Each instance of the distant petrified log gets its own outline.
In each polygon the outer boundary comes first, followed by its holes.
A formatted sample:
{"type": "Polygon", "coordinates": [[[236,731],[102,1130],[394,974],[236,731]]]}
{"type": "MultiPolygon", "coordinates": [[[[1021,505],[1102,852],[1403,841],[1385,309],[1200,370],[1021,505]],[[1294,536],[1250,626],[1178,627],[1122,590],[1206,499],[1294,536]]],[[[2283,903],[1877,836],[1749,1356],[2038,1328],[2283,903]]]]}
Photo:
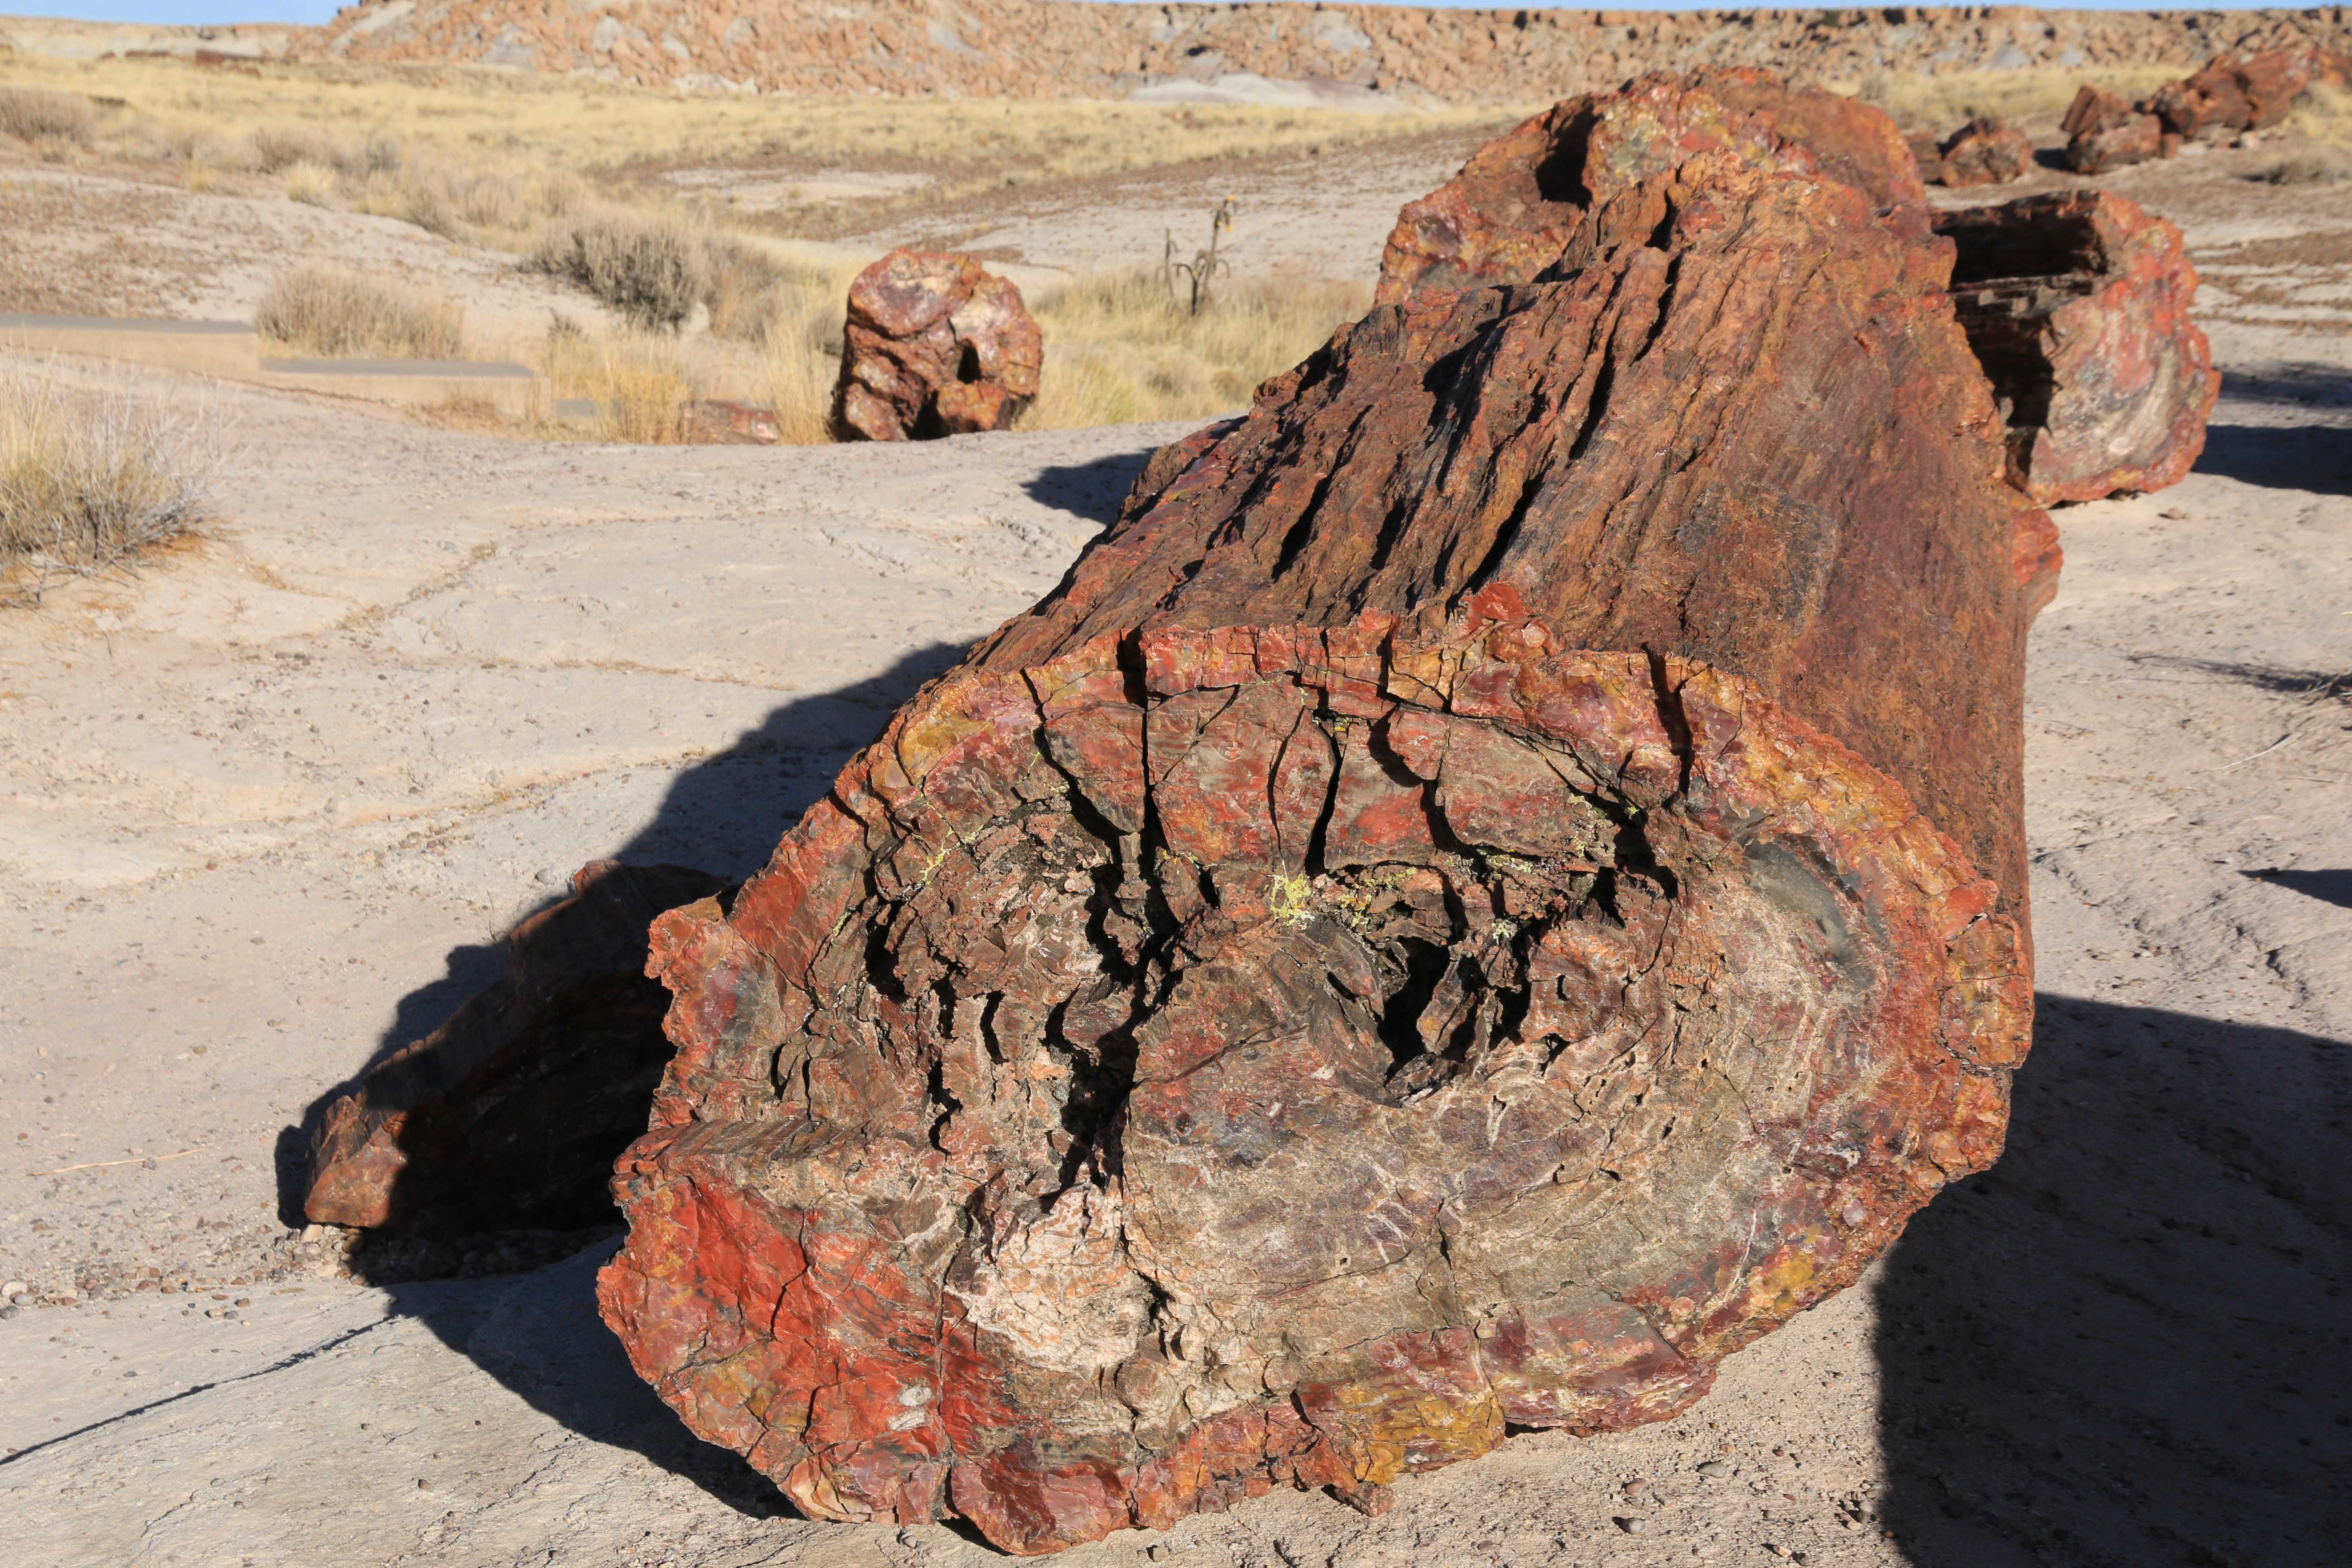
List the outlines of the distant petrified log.
{"type": "Polygon", "coordinates": [[[1013,282],[984,271],[976,258],[961,254],[901,250],[894,250],[859,274],[849,291],[843,356],[835,405],[835,432],[845,439],[905,440],[1010,428],[1039,391],[1043,354],[1042,333],[1013,282]]]}
{"type": "Polygon", "coordinates": [[[1489,1450],[1513,1424],[1600,1431],[1665,1417],[1705,1393],[1720,1358],[1853,1280],[1937,1188],[1995,1157],[2031,1018],[2020,787],[2025,500],[2002,480],[1998,416],[1941,290],[1947,255],[1919,211],[1713,155],[1605,200],[1533,283],[1424,293],[1373,311],[1260,394],[1253,412],[1162,449],[1062,587],[908,703],[737,897],[666,914],[653,936],[678,1054],[616,1182],[632,1235],[600,1280],[601,1308],[641,1372],[704,1437],[740,1451],[816,1518],[911,1521],[961,1513],[1004,1550],[1031,1554],[1287,1485],[1325,1486],[1375,1509],[1391,1478],[1489,1450]]]}
{"type": "Polygon", "coordinates": [[[2061,124],[2069,140],[2064,157],[2069,169],[2080,174],[2098,174],[2165,155],[2164,124],[2157,116],[2138,110],[2119,96],[2085,85],[2080,90],[2061,124]]]}
{"type": "Polygon", "coordinates": [[[2021,177],[2033,166],[2033,150],[2027,137],[1999,117],[1978,117],[1957,130],[1938,146],[1938,178],[1947,187],[1969,187],[2007,183],[2021,177]]]}
{"type": "Polygon", "coordinates": [[[2160,118],[2166,130],[2183,138],[2270,127],[2284,119],[2295,100],[2317,82],[2341,86],[2352,73],[2352,58],[2329,51],[2303,47],[2220,55],[2194,75],[2158,89],[2145,107],[2160,118]]]}
{"type": "Polygon", "coordinates": [[[1825,174],[1858,188],[1876,205],[1924,198],[1916,165],[1891,118],[1866,104],[1788,85],[1770,72],[1751,69],[1637,79],[1616,91],[1568,99],[1480,147],[1453,180],[1403,207],[1384,247],[1377,300],[1392,304],[1414,293],[1478,283],[1527,281],[1556,258],[1589,208],[1633,184],[1668,172],[1701,152],[1728,149],[1761,169],[1825,174]]]}
{"type": "Polygon", "coordinates": [[[329,1108],[315,1141],[305,1215],[313,1222],[444,1235],[515,1228],[572,1229],[611,1220],[611,1163],[644,1130],[647,1106],[671,1050],[661,1028],[668,994],[646,974],[648,923],[662,911],[721,891],[719,879],[683,868],[593,862],[574,875],[567,899],[523,921],[509,935],[506,973],[429,1035],[391,1055],[329,1108]]]}
{"type": "Polygon", "coordinates": [[[2165,488],[2185,478],[2200,452],[2220,383],[2207,339],[2189,316],[2198,280],[2177,226],[2108,192],[2051,193],[1937,216],[1934,226],[1958,246],[1951,292],[1960,322],[2002,403],[2012,479],[2042,505],[2165,488]]]}

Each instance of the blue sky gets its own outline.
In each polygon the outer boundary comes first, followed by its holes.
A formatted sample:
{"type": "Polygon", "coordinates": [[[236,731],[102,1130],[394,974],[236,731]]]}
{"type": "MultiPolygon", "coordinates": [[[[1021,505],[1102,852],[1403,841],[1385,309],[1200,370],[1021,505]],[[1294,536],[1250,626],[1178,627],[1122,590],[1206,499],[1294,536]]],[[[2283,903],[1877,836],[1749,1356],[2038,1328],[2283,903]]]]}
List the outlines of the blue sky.
{"type": "MultiPolygon", "coordinates": [[[[242,21],[323,22],[338,9],[333,0],[0,0],[0,11],[100,20],[192,24],[213,24],[242,21]]],[[[1612,9],[1688,9],[1707,7],[1643,0],[1612,0],[1612,9]]],[[[2081,0],[2070,9],[2143,9],[2124,1],[2081,0]]],[[[2249,8],[2259,0],[2220,0],[2220,8],[2249,8]]]]}

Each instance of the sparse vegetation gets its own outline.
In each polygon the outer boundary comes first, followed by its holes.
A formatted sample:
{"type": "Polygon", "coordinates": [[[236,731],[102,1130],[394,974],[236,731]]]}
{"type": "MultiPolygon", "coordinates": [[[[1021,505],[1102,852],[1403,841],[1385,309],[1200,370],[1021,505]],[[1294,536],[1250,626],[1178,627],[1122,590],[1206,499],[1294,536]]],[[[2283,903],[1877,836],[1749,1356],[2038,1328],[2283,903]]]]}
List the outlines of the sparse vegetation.
{"type": "Polygon", "coordinates": [[[595,436],[603,440],[637,444],[672,444],[681,439],[684,406],[698,395],[695,377],[677,341],[667,335],[630,333],[593,340],[575,331],[551,331],[540,357],[558,398],[584,398],[596,405],[595,436]]]}
{"type": "Polygon", "coordinates": [[[90,100],[81,94],[35,87],[0,86],[0,132],[27,142],[47,140],[83,142],[89,141],[95,130],[96,115],[90,100]]]}
{"type": "Polygon", "coordinates": [[[545,229],[525,261],[529,268],[572,282],[641,329],[677,331],[710,290],[711,272],[707,236],[677,213],[645,213],[613,207],[599,207],[555,220],[545,229]]]}
{"type": "Polygon", "coordinates": [[[1149,270],[1084,279],[1041,293],[1030,304],[1045,331],[1046,348],[1041,395],[1024,422],[1025,428],[1058,428],[1205,416],[1245,407],[1258,383],[1290,368],[1324,342],[1337,326],[1370,308],[1370,290],[1362,286],[1307,280],[1228,279],[1218,290],[1214,306],[1195,316],[1149,270]]]}
{"type": "Polygon", "coordinates": [[[260,335],[289,347],[321,357],[365,357],[455,359],[462,355],[462,311],[446,301],[421,297],[397,286],[328,267],[304,267],[275,281],[255,310],[255,329],[260,335]]]}
{"type": "Polygon", "coordinates": [[[1941,73],[1874,73],[1861,82],[1858,96],[1885,109],[1907,128],[1942,134],[1976,117],[1997,116],[2015,121],[2055,121],[2086,82],[2136,100],[2184,73],[2179,67],[2101,65],[2073,68],[2053,67],[1941,73]]]}
{"type": "Polygon", "coordinates": [[[2318,145],[2291,153],[2264,173],[2261,178],[2274,185],[2299,185],[2336,184],[2352,176],[2352,158],[2332,147],[2318,145]]]}
{"type": "Polygon", "coordinates": [[[59,385],[50,368],[0,363],[0,604],[32,605],[62,576],[96,574],[124,564],[138,552],[184,534],[201,520],[216,455],[207,423],[201,416],[141,397],[125,385],[79,393],[59,385]]]}

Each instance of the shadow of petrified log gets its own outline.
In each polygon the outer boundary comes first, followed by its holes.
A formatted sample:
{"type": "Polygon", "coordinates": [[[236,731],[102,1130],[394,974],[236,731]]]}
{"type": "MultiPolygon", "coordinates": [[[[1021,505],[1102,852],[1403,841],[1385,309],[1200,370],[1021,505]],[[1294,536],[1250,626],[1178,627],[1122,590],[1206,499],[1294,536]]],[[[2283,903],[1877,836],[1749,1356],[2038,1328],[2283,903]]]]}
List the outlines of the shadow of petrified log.
{"type": "Polygon", "coordinates": [[[667,994],[646,973],[648,924],[663,910],[720,892],[721,879],[675,866],[627,867],[603,860],[582,868],[564,900],[530,916],[507,936],[507,973],[428,1036],[388,1056],[326,1109],[313,1143],[304,1215],[310,1221],[445,1237],[520,1228],[566,1231],[612,1221],[608,1177],[614,1156],[643,1131],[647,1101],[671,1051],[661,1029],[667,994]]]}
{"type": "Polygon", "coordinates": [[[1534,282],[1425,295],[1377,310],[1262,394],[1251,415],[1164,448],[1062,587],[909,703],[738,895],[665,914],[653,931],[678,1050],[617,1184],[632,1229],[599,1294],[637,1370],[706,1437],[740,1450],[815,1517],[911,1521],[960,1513],[1006,1550],[1034,1553],[1292,1483],[1379,1507],[1391,1478],[1490,1449],[1512,1424],[1601,1430],[1665,1416],[1703,1394],[1720,1358],[1853,1279],[1941,1184],[1995,1158],[2032,1013],[2019,790],[2021,653],[2046,524],[2002,481],[1999,419],[1941,289],[1944,256],[1918,211],[1714,153],[1601,203],[1534,282]]]}

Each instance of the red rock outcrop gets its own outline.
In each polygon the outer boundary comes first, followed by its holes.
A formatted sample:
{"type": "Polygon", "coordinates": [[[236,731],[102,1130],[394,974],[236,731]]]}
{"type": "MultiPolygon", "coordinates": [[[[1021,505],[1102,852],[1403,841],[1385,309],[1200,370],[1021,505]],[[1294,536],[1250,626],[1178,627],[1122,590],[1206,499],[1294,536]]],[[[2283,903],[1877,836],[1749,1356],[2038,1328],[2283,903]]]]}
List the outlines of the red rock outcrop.
{"type": "Polygon", "coordinates": [[[1999,117],[1979,117],[1954,132],[1938,146],[1937,178],[1947,187],[1969,187],[2008,183],[2024,175],[2033,165],[2033,150],[2027,137],[1999,117]]]}
{"type": "Polygon", "coordinates": [[[1480,147],[1453,180],[1403,207],[1384,247],[1377,299],[1390,304],[1423,289],[1527,280],[1555,258],[1588,208],[1632,184],[1669,171],[1701,152],[1727,148],[1760,168],[1837,177],[1879,205],[1924,199],[1916,167],[1892,119],[1874,107],[1785,83],[1768,71],[1746,70],[1642,78],[1616,90],[1564,100],[1480,147]]]}
{"type": "Polygon", "coordinates": [[[1010,428],[1039,391],[1043,335],[1013,283],[983,270],[978,259],[962,254],[895,249],[859,274],[849,289],[842,364],[835,397],[834,426],[842,439],[905,440],[1010,428]]]}
{"type": "Polygon", "coordinates": [[[1022,0],[625,0],[578,9],[530,0],[404,0],[350,6],[322,30],[299,29],[296,52],[345,58],[475,63],[692,90],[1023,98],[1118,98],[1140,89],[1212,91],[1238,72],[1295,84],[1298,91],[1520,105],[1605,88],[1643,72],[1752,66],[1838,82],[1886,74],[2168,65],[2187,72],[2220,48],[2347,47],[2347,14],[2340,8],[2157,14],[1995,6],[1917,6],[1691,12],[1442,8],[1343,4],[1214,4],[1139,6],[1022,0]]]}
{"type": "Polygon", "coordinates": [[[2086,85],[2081,89],[2061,124],[2069,140],[2065,154],[2068,168],[2079,174],[2096,174],[2166,155],[2164,123],[2156,116],[2139,110],[2115,94],[2086,85]]]}
{"type": "Polygon", "coordinates": [[[2162,489],[2185,478],[2201,451],[2219,383],[2207,339],[2189,316],[2198,280],[2176,226],[2109,192],[2051,193],[1939,215],[1934,223],[1958,247],[1951,290],[1958,317],[2005,409],[2012,480],[2042,505],[2162,489]]]}
{"type": "Polygon", "coordinates": [[[2199,72],[2158,89],[2146,105],[2172,134],[2187,137],[2262,129],[2284,120],[2296,100],[2316,82],[2341,86],[2352,73],[2352,58],[2332,50],[2300,47],[2219,55],[2199,72]]]}
{"type": "Polygon", "coordinates": [[[328,1108],[314,1142],[305,1214],[312,1222],[443,1235],[513,1228],[573,1229],[610,1219],[609,1176],[613,1159],[642,1132],[651,1095],[671,1052],[661,1028],[667,994],[646,975],[648,923],[662,911],[721,891],[719,879],[682,868],[591,863],[573,876],[568,898],[526,920],[509,934],[506,973],[429,1035],[386,1058],[328,1108]]]}
{"type": "Polygon", "coordinates": [[[1616,193],[1585,214],[1538,281],[1426,292],[1374,310],[1228,421],[1162,449],[1063,585],[906,706],[736,898],[662,916],[651,963],[677,994],[654,1125],[619,1165],[630,1240],[600,1278],[600,1305],[640,1372],[702,1436],[742,1452],[814,1518],[907,1521],[961,1513],[1003,1550],[1032,1554],[1287,1485],[1324,1486],[1375,1509],[1390,1479],[1486,1451],[1515,1424],[1599,1431],[1665,1417],[1706,1392],[1720,1358],[1854,1279],[1938,1187],[1996,1156],[2032,1012],[2020,789],[2023,636],[2022,498],[2003,481],[1997,414],[1942,293],[1948,256],[1921,212],[1717,153],[1616,193]]]}

